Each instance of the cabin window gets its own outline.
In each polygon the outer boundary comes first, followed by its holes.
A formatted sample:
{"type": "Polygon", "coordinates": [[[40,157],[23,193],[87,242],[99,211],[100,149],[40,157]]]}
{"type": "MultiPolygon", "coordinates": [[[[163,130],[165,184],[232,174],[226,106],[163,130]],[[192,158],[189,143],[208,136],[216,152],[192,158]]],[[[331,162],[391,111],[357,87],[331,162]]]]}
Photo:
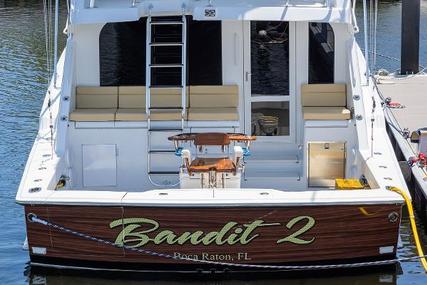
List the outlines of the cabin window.
{"type": "Polygon", "coordinates": [[[138,21],[117,23],[107,23],[101,31],[99,43],[100,45],[100,82],[101,86],[134,85],[145,86],[145,74],[146,24],[146,18],[142,18],[138,21]]]}
{"type": "Polygon", "coordinates": [[[309,83],[315,84],[318,83],[334,83],[334,59],[335,55],[334,48],[334,33],[330,24],[326,23],[310,23],[309,26],[309,83]]]}
{"type": "Polygon", "coordinates": [[[251,24],[251,87],[252,96],[278,96],[289,95],[289,22],[267,21],[252,21],[251,24]]]}
{"type": "Polygon", "coordinates": [[[291,134],[289,128],[290,124],[289,119],[289,101],[284,101],[280,102],[252,102],[252,111],[251,134],[258,136],[287,136],[291,134]]]}
{"type": "MultiPolygon", "coordinates": [[[[100,34],[100,80],[101,86],[133,85],[145,86],[146,68],[146,18],[142,18],[138,21],[118,23],[109,23],[105,25],[100,34]]],[[[193,21],[191,17],[187,17],[187,59],[186,63],[187,85],[222,85],[222,34],[220,21],[193,21]]],[[[152,50],[152,62],[156,64],[168,64],[181,63],[181,46],[154,46],[152,50]]],[[[158,25],[152,27],[152,42],[182,42],[181,25],[158,25]]],[[[181,68],[162,68],[152,72],[151,76],[153,85],[181,85],[181,68]]]]}
{"type": "Polygon", "coordinates": [[[222,85],[222,34],[221,21],[194,21],[190,19],[188,22],[188,50],[187,55],[189,60],[188,73],[189,85],[222,85]]]}

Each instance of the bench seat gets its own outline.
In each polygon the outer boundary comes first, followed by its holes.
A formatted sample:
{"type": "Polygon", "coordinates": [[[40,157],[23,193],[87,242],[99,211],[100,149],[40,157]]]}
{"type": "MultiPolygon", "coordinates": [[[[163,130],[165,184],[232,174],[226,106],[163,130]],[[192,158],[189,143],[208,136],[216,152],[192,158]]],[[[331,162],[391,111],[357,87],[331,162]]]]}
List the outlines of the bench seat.
{"type": "Polygon", "coordinates": [[[141,108],[119,108],[121,109],[117,109],[116,114],[115,120],[118,121],[143,121],[147,120],[147,117],[146,110],[141,108]]]}
{"type": "MultiPolygon", "coordinates": [[[[146,105],[145,86],[88,87],[80,86],[76,88],[76,109],[70,113],[70,121],[86,121],[90,122],[111,121],[144,121],[148,119],[146,112],[146,105]]],[[[183,119],[194,121],[239,121],[239,114],[238,110],[239,102],[239,91],[237,85],[220,85],[216,86],[191,86],[187,87],[186,117],[183,119]]],[[[173,87],[168,88],[152,88],[150,105],[152,108],[150,114],[150,119],[154,121],[177,121],[181,120],[181,89],[173,87]]]]}
{"type": "Polygon", "coordinates": [[[90,87],[80,86],[76,88],[76,109],[70,113],[70,121],[80,121],[97,122],[114,121],[118,103],[118,87],[90,87]]]}
{"type": "Polygon", "coordinates": [[[211,86],[190,86],[190,107],[188,111],[188,120],[193,121],[239,121],[239,116],[238,110],[239,102],[239,90],[237,85],[231,85],[211,86]]]}
{"type": "Polygon", "coordinates": [[[181,112],[180,110],[172,109],[165,109],[161,110],[151,110],[150,115],[150,119],[154,121],[176,121],[181,120],[181,112]]]}
{"type": "Polygon", "coordinates": [[[188,112],[188,120],[193,121],[219,121],[217,120],[226,121],[238,121],[239,117],[237,108],[190,108],[188,112]]]}
{"type": "Polygon", "coordinates": [[[84,121],[95,122],[110,121],[114,121],[115,119],[116,109],[111,108],[107,108],[103,109],[77,109],[70,113],[70,120],[73,121],[84,121]]]}
{"type": "Polygon", "coordinates": [[[304,120],[347,120],[351,119],[351,115],[350,110],[344,107],[305,107],[304,106],[303,111],[304,120]]]}
{"type": "Polygon", "coordinates": [[[304,120],[347,120],[351,119],[351,113],[347,107],[346,96],[346,84],[336,84],[303,84],[301,91],[301,99],[303,115],[304,120]]]}

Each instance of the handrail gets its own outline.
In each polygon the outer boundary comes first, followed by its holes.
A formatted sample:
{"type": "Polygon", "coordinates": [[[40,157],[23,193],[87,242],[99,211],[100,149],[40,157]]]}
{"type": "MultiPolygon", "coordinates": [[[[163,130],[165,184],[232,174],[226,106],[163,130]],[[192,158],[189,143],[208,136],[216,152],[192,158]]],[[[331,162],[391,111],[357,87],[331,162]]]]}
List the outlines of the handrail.
{"type": "Polygon", "coordinates": [[[352,14],[351,12],[353,23],[353,28],[355,33],[359,33],[360,30],[358,24],[356,14],[356,6],[357,0],[353,0],[352,7],[352,14]]]}
{"type": "Polygon", "coordinates": [[[369,51],[368,32],[368,27],[367,4],[367,0],[363,0],[363,12],[364,28],[364,46],[366,67],[365,71],[366,83],[367,87],[369,84],[369,71],[370,73],[369,66],[369,51]]]}

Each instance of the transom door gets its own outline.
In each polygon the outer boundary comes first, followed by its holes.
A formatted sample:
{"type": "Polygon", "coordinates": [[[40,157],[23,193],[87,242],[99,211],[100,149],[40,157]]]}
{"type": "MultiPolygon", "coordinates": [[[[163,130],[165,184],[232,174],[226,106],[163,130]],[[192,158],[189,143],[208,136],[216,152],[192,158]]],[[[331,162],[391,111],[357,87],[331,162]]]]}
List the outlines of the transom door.
{"type": "Polygon", "coordinates": [[[294,106],[295,90],[295,23],[272,21],[251,21],[244,24],[244,46],[245,98],[245,132],[254,135],[265,141],[274,140],[287,141],[291,142],[295,140],[295,110],[294,106]]]}

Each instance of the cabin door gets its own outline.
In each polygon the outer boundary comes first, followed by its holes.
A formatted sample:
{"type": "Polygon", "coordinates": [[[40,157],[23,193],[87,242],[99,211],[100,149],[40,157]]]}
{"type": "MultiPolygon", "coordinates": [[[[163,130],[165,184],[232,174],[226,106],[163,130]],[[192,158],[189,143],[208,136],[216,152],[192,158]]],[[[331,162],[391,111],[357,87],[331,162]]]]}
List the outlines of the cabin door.
{"type": "Polygon", "coordinates": [[[275,21],[251,21],[244,24],[244,50],[245,122],[245,132],[257,136],[260,141],[272,141],[295,142],[295,43],[295,23],[275,21]]]}

